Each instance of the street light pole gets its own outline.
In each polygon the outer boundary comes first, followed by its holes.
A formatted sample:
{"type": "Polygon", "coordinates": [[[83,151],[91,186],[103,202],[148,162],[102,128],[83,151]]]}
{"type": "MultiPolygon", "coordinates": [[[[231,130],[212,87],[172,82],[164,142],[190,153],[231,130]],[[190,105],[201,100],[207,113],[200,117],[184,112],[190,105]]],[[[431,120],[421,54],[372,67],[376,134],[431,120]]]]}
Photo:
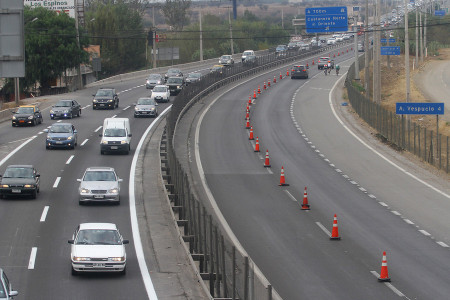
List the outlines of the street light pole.
{"type": "MultiPolygon", "coordinates": [[[[79,35],[79,29],[78,10],[78,0],[75,0],[75,18],[76,36],[78,49],[81,50],[79,35]]],[[[83,87],[81,69],[81,62],[79,62],[78,65],[78,71],[77,69],[78,77],[78,89],[82,89],[83,87]]]]}

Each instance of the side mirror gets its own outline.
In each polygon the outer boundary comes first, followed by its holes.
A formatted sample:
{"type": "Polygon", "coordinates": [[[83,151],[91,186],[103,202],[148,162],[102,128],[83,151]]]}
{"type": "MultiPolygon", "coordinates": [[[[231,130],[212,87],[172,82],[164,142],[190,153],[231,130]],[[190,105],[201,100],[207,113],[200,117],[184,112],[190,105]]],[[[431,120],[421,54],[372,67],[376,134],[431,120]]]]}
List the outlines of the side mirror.
{"type": "Polygon", "coordinates": [[[70,244],[74,244],[74,240],[68,240],[69,245],[70,244]]]}
{"type": "Polygon", "coordinates": [[[77,130],[75,128],[74,133],[77,133],[77,130]]]}
{"type": "Polygon", "coordinates": [[[36,177],[40,177],[40,174],[36,174],[36,177]]]}
{"type": "Polygon", "coordinates": [[[99,137],[102,137],[102,134],[100,132],[99,137]]]}
{"type": "Polygon", "coordinates": [[[132,104],[135,106],[138,104],[134,103],[132,104]]]}
{"type": "Polygon", "coordinates": [[[128,137],[131,137],[133,135],[130,133],[129,132],[128,137]]]}
{"type": "Polygon", "coordinates": [[[123,182],[123,179],[121,178],[118,179],[119,182],[123,182]]]}
{"type": "Polygon", "coordinates": [[[18,295],[18,291],[10,291],[9,293],[9,297],[13,297],[18,295]]]}
{"type": "Polygon", "coordinates": [[[156,103],[155,102],[155,106],[158,106],[160,104],[156,103]]]}
{"type": "Polygon", "coordinates": [[[123,240],[122,243],[125,244],[129,244],[129,240],[123,240]]]}

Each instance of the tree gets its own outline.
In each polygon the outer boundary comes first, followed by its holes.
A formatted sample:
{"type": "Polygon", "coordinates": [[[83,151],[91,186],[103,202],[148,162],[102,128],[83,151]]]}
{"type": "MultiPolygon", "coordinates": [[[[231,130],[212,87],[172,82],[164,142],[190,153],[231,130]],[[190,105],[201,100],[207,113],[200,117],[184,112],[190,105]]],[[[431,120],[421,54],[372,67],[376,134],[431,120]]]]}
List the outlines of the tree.
{"type": "Polygon", "coordinates": [[[26,5],[24,10],[25,52],[25,78],[21,80],[21,84],[25,89],[31,87],[38,81],[42,90],[48,89],[51,81],[62,75],[68,69],[77,67],[80,63],[88,61],[88,54],[82,49],[87,43],[86,38],[80,37],[81,50],[78,46],[76,37],[75,20],[71,18],[66,14],[58,14],[53,11],[40,7],[32,9],[26,5]]]}
{"type": "Polygon", "coordinates": [[[187,16],[187,13],[189,9],[191,4],[191,0],[166,0],[166,3],[162,7],[162,11],[166,19],[166,23],[171,26],[176,30],[179,31],[183,30],[184,26],[188,24],[189,20],[187,16]]]}
{"type": "Polygon", "coordinates": [[[101,56],[102,60],[102,72],[107,76],[138,69],[145,65],[145,53],[147,38],[147,31],[144,30],[142,23],[142,12],[137,9],[133,9],[131,5],[122,1],[103,3],[103,1],[99,1],[92,5],[86,13],[86,20],[92,20],[87,22],[87,29],[91,38],[91,44],[100,45],[101,56]]]}

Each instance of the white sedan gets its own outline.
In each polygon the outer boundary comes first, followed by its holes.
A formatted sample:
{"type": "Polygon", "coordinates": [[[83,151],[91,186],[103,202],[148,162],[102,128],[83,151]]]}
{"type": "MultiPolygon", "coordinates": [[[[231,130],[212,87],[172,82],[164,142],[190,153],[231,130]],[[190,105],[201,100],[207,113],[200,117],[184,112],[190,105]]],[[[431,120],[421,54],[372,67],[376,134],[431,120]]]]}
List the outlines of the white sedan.
{"type": "Polygon", "coordinates": [[[169,102],[170,100],[170,91],[168,86],[164,85],[156,85],[153,89],[151,94],[151,98],[155,100],[157,102],[169,102]]]}
{"type": "Polygon", "coordinates": [[[123,239],[115,224],[109,223],[81,223],[76,229],[72,237],[68,242],[71,246],[72,275],[76,275],[80,272],[119,272],[122,274],[126,274],[126,253],[124,245],[130,242],[123,239]]]}
{"type": "Polygon", "coordinates": [[[336,39],[334,38],[329,38],[327,41],[327,45],[335,45],[336,43],[336,39]]]}

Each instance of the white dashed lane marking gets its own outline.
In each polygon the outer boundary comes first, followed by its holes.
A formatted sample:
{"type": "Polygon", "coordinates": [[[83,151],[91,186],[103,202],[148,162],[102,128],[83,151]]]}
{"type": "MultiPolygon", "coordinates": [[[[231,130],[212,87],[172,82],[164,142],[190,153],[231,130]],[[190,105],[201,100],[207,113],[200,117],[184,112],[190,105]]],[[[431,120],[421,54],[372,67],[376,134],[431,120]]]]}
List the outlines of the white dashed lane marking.
{"type": "Polygon", "coordinates": [[[61,177],[57,177],[53,186],[53,188],[57,188],[61,179],[61,177]]]}
{"type": "Polygon", "coordinates": [[[45,206],[40,219],[40,222],[45,222],[46,218],[49,208],[49,206],[45,206]]]}
{"type": "Polygon", "coordinates": [[[87,143],[89,139],[85,139],[80,146],[83,146],[87,143]]]}
{"type": "Polygon", "coordinates": [[[72,154],[66,162],[66,165],[70,164],[73,158],[74,158],[74,154],[73,156],[72,154]]]}
{"type": "Polygon", "coordinates": [[[30,258],[28,266],[28,269],[34,269],[36,257],[37,251],[37,247],[33,247],[31,251],[30,258]]]}

